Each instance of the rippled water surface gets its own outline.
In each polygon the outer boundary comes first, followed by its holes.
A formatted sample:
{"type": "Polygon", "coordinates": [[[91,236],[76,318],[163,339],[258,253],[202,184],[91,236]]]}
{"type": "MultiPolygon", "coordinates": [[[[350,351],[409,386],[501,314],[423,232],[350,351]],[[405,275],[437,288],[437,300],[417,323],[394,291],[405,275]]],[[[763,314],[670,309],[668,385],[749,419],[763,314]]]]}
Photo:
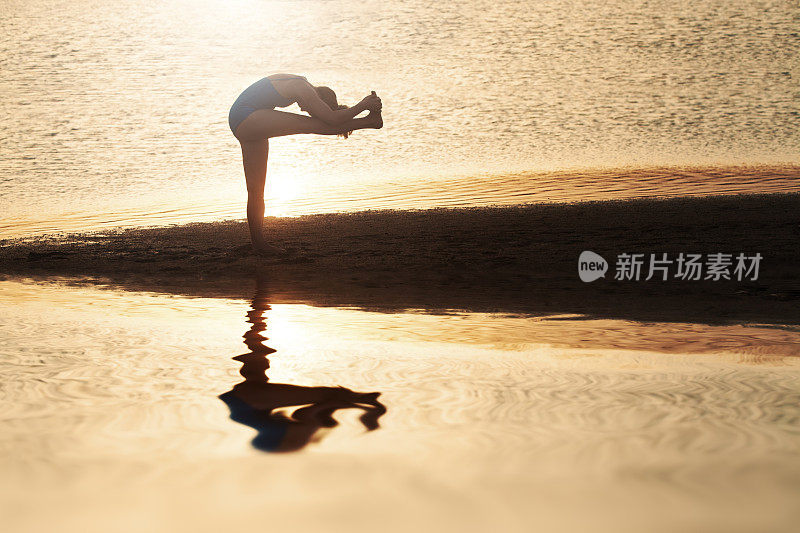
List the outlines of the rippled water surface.
{"type": "Polygon", "coordinates": [[[800,331],[795,327],[746,325],[718,326],[476,314],[384,313],[271,302],[268,293],[255,291],[251,301],[183,297],[5,281],[0,284],[0,369],[4,375],[0,409],[0,491],[5,525],[22,530],[206,531],[237,527],[324,531],[348,529],[487,531],[794,531],[798,517],[795,504],[800,486],[800,331]]]}
{"type": "Polygon", "coordinates": [[[796,190],[798,173],[767,172],[759,178],[737,171],[720,179],[712,169],[731,164],[798,163],[798,62],[800,7],[789,1],[584,1],[475,0],[449,3],[397,0],[374,3],[339,0],[284,1],[4,0],[0,12],[0,195],[3,236],[125,225],[244,217],[244,190],[239,149],[226,124],[228,108],[242,89],[269,72],[294,72],[337,89],[341,101],[352,104],[374,88],[384,99],[385,129],[357,133],[346,141],[307,135],[271,141],[268,192],[269,213],[288,214],[370,208],[401,208],[669,194],[696,194],[697,188],[721,192],[796,190]],[[638,168],[712,164],[710,172],[645,175],[638,171],[588,175],[599,190],[585,189],[586,169],[625,167],[638,168]],[[579,175],[547,172],[581,168],[579,175]]]}

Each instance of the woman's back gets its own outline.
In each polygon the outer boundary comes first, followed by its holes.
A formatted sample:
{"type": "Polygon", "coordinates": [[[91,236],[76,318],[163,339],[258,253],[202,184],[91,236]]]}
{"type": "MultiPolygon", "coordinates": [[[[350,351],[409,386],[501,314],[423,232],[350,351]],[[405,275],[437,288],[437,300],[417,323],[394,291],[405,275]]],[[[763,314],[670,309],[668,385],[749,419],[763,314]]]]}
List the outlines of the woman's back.
{"type": "Polygon", "coordinates": [[[269,77],[265,77],[254,83],[245,89],[239,96],[235,102],[234,106],[240,105],[249,107],[253,109],[268,109],[278,107],[286,107],[294,101],[281,95],[273,86],[272,81],[269,77]]]}

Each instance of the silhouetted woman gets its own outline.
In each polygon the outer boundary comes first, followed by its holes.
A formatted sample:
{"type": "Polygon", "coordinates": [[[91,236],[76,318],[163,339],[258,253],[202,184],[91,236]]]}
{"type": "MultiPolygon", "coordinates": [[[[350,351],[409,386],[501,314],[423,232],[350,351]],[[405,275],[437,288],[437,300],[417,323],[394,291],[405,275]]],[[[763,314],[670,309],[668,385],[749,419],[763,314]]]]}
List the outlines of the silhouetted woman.
{"type": "Polygon", "coordinates": [[[315,87],[302,76],[286,74],[273,74],[256,82],[243,91],[229,111],[229,127],[241,144],[248,194],[247,215],[252,244],[255,252],[264,255],[274,254],[281,251],[266,242],[262,228],[265,208],[264,195],[269,138],[297,134],[341,135],[346,138],[352,131],[367,128],[381,128],[383,124],[381,114],[381,100],[374,92],[352,107],[339,105],[334,91],[324,86],[315,87]],[[275,107],[286,107],[296,102],[309,116],[276,110],[275,107]],[[365,118],[354,118],[363,111],[370,111],[365,118]]]}

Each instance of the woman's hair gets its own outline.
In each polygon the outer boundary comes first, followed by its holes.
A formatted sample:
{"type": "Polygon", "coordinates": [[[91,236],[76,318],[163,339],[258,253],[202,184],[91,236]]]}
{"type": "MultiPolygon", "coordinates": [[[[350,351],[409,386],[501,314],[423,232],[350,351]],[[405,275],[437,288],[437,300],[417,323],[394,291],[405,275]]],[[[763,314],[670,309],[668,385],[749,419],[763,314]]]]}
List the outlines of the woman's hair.
{"type": "MultiPolygon", "coordinates": [[[[333,110],[348,109],[349,106],[339,104],[337,98],[336,93],[330,88],[326,86],[316,86],[315,89],[320,98],[333,110]]],[[[351,131],[339,134],[340,137],[346,138],[353,132],[351,131]]]]}

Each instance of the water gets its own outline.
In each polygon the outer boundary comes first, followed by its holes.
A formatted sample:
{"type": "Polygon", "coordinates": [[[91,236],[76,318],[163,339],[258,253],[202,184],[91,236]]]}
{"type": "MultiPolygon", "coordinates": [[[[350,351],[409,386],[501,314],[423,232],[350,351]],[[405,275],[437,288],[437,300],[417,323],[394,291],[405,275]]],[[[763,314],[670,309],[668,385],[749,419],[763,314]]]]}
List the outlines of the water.
{"type": "Polygon", "coordinates": [[[796,190],[798,171],[761,173],[735,171],[723,180],[714,174],[722,165],[798,164],[798,62],[800,9],[794,1],[619,2],[554,0],[534,3],[505,0],[434,3],[415,0],[368,3],[345,0],[270,1],[4,0],[0,12],[0,195],[3,236],[116,226],[244,217],[244,189],[238,145],[226,127],[227,109],[242,89],[265,74],[278,71],[305,74],[312,82],[334,86],[343,102],[353,103],[373,89],[384,98],[385,129],[357,133],[348,141],[303,135],[271,141],[267,213],[282,215],[376,207],[406,208],[665,194],[692,194],[698,186],[720,192],[796,190]],[[642,180],[640,171],[593,174],[594,170],[613,167],[646,168],[711,164],[711,170],[642,180]],[[579,176],[550,173],[562,169],[581,169],[579,176]],[[599,192],[578,187],[585,182],[598,184],[599,192]]]}
{"type": "Polygon", "coordinates": [[[797,522],[796,499],[800,484],[800,330],[789,326],[675,324],[459,313],[431,315],[422,312],[398,314],[281,303],[255,291],[253,301],[185,297],[5,281],[0,283],[0,368],[4,376],[0,407],[0,499],[5,525],[13,530],[207,531],[263,524],[293,530],[485,531],[491,527],[507,531],[794,531],[797,522]],[[252,445],[256,433],[251,424],[231,420],[228,406],[218,398],[232,391],[251,404],[273,407],[292,423],[293,451],[265,452],[252,445]],[[321,397],[320,392],[336,386],[347,387],[337,398],[321,397]],[[367,403],[361,407],[340,398],[342,394],[367,403]],[[339,424],[323,424],[331,415],[339,424]]]}

